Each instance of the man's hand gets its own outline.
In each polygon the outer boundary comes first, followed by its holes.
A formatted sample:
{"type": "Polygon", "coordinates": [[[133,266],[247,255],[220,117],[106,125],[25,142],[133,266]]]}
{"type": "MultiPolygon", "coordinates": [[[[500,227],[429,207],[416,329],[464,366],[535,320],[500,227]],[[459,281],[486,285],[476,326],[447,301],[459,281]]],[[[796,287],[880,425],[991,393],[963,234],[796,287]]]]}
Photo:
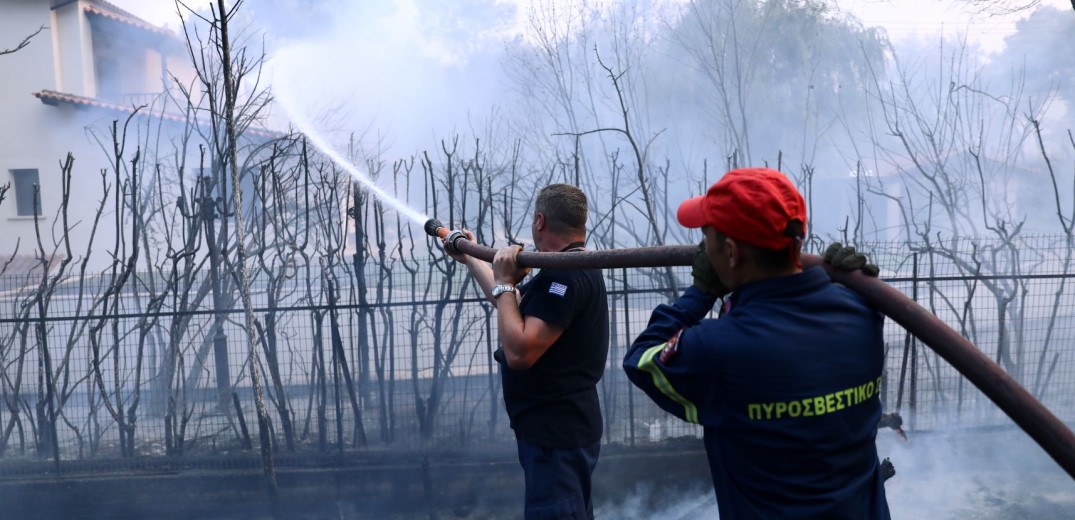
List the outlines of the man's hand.
{"type": "Polygon", "coordinates": [[[517,255],[523,249],[519,246],[513,245],[499,249],[496,253],[493,260],[493,271],[495,283],[505,283],[516,284],[524,278],[529,272],[531,268],[518,266],[517,255]]]}
{"type": "Polygon", "coordinates": [[[694,281],[693,285],[702,290],[720,297],[728,293],[728,289],[721,283],[707,254],[705,248],[705,240],[704,239],[699,244],[696,249],[693,261],[691,273],[694,281]]]}
{"type": "MultiPolygon", "coordinates": [[[[460,252],[456,253],[451,252],[450,248],[447,247],[447,237],[441,239],[442,243],[442,247],[451,258],[460,263],[466,264],[468,255],[460,252]]],[[[473,234],[470,230],[462,229],[461,231],[467,239],[473,242],[475,239],[473,234]]]]}
{"type": "Polygon", "coordinates": [[[823,261],[843,271],[849,271],[860,270],[866,275],[872,277],[878,277],[880,268],[877,265],[869,263],[867,257],[862,253],[857,252],[855,248],[851,246],[844,247],[840,242],[835,242],[828,247],[822,256],[823,261]]]}

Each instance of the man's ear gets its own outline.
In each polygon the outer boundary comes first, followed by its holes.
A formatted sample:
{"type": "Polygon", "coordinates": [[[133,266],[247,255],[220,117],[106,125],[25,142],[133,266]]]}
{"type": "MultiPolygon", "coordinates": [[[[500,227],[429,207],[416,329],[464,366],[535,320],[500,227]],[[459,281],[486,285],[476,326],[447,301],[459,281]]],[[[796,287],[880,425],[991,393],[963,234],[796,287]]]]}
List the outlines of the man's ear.
{"type": "Polygon", "coordinates": [[[743,250],[738,247],[738,243],[734,240],[730,238],[725,238],[725,252],[728,256],[728,263],[729,267],[734,268],[738,265],[742,265],[742,260],[743,250]]]}
{"type": "Polygon", "coordinates": [[[547,224],[544,213],[537,212],[534,217],[535,225],[535,230],[544,230],[547,224]]]}

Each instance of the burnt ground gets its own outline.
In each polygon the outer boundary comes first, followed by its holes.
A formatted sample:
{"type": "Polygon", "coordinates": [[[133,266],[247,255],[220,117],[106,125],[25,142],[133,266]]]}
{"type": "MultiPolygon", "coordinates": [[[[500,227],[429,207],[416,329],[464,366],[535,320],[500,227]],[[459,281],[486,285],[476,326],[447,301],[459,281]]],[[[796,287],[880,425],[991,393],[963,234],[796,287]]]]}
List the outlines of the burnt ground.
{"type": "MultiPolygon", "coordinates": [[[[276,471],[283,518],[299,520],[330,519],[509,519],[521,517],[523,475],[512,453],[482,455],[430,457],[427,466],[421,456],[383,456],[330,464],[282,465],[276,471]]],[[[263,473],[259,465],[250,463],[243,469],[178,469],[156,468],[98,473],[64,471],[62,476],[38,474],[0,478],[0,517],[6,519],[197,519],[228,520],[272,518],[263,473]]],[[[608,509],[634,495],[653,496],[637,502],[639,508],[658,509],[664,497],[712,496],[706,462],[700,441],[691,440],[663,449],[630,450],[622,447],[605,447],[595,477],[594,493],[608,509]]]]}
{"type": "MultiPolygon", "coordinates": [[[[911,432],[907,443],[884,431],[877,439],[881,456],[891,458],[898,474],[885,485],[894,519],[1055,520],[1075,518],[1075,481],[1019,429],[987,432],[911,432]]],[[[299,520],[343,519],[520,519],[523,479],[513,453],[502,453],[430,457],[427,466],[419,455],[386,454],[341,462],[282,464],[277,473],[283,518],[299,520]]],[[[104,473],[70,470],[59,476],[40,473],[0,477],[0,517],[6,519],[200,519],[227,520],[272,518],[260,464],[248,460],[244,467],[206,469],[153,467],[104,473]]],[[[613,446],[604,447],[595,477],[595,501],[597,518],[623,520],[686,520],[718,518],[701,441],[681,440],[659,449],[634,450],[613,446]]]]}

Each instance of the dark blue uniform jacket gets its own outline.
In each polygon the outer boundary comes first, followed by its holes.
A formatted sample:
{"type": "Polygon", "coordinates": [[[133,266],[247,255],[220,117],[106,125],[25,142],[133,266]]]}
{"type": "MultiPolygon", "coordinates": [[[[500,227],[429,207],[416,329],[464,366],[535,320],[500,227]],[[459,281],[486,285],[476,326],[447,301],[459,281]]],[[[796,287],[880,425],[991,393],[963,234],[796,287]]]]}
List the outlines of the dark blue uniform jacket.
{"type": "Polygon", "coordinates": [[[881,411],[879,388],[884,356],[882,334],[883,316],[868,307],[857,293],[834,283],[822,269],[814,267],[795,275],[763,280],[743,285],[731,296],[730,309],[719,319],[703,319],[715,304],[715,297],[691,287],[672,305],[661,305],[653,313],[648,326],[627,352],[623,365],[630,380],[665,410],[689,422],[701,424],[721,519],[888,519],[889,514],[874,440],[881,411]]]}

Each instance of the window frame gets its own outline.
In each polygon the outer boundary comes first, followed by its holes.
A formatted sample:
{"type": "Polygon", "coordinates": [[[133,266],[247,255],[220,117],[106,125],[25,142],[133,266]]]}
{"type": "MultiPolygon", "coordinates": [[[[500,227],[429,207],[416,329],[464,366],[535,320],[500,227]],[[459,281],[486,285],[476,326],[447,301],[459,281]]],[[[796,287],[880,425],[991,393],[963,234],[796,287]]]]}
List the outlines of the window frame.
{"type": "Polygon", "coordinates": [[[14,168],[9,170],[12,179],[17,217],[42,217],[44,212],[41,198],[41,192],[40,173],[37,168],[14,168]],[[37,194],[34,193],[34,185],[38,186],[37,194]],[[32,181],[25,176],[32,173],[32,181]],[[34,211],[36,206],[36,215],[34,211]],[[36,195],[36,202],[34,199],[36,195]]]}

